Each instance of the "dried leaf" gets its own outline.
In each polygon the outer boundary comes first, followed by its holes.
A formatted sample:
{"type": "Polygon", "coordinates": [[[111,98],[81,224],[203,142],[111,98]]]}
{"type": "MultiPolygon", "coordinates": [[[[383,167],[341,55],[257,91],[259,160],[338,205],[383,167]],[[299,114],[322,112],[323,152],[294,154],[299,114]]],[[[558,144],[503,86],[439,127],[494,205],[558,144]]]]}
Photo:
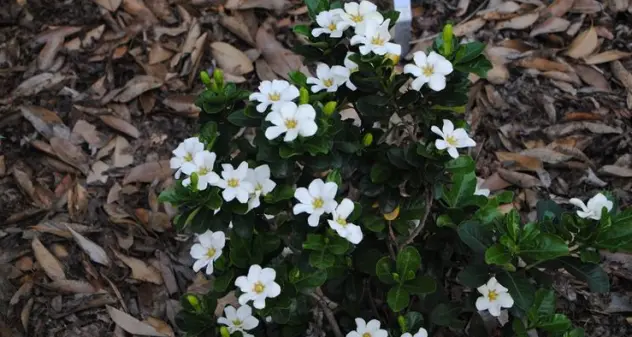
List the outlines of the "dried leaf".
{"type": "Polygon", "coordinates": [[[556,17],[560,17],[567,13],[573,6],[575,0],[555,0],[544,12],[543,10],[543,15],[551,15],[556,17]]]}
{"type": "Polygon", "coordinates": [[[29,332],[28,327],[29,320],[31,312],[34,303],[34,299],[35,298],[31,297],[26,304],[22,309],[20,315],[21,322],[25,332],[29,332]]]}
{"type": "Polygon", "coordinates": [[[580,131],[587,130],[593,133],[600,134],[620,134],[623,132],[620,128],[616,128],[603,124],[599,123],[585,122],[571,122],[569,123],[553,125],[544,129],[544,131],[549,137],[553,139],[566,136],[574,133],[580,131]]]}
{"type": "Polygon", "coordinates": [[[596,50],[599,45],[598,37],[595,29],[596,28],[592,27],[586,31],[585,31],[580,34],[574,39],[566,53],[570,57],[577,59],[585,57],[590,55],[596,50]]]}
{"type": "Polygon", "coordinates": [[[240,38],[244,41],[253,46],[256,46],[253,36],[252,36],[249,28],[246,24],[242,15],[237,11],[232,16],[224,15],[221,16],[219,21],[221,25],[240,38]]]}
{"type": "Polygon", "coordinates": [[[122,189],[120,185],[116,182],[112,185],[107,197],[106,203],[109,204],[113,203],[119,200],[120,196],[120,193],[122,189]]]}
{"type": "Polygon", "coordinates": [[[504,180],[522,188],[530,188],[540,186],[542,186],[541,180],[530,175],[523,173],[511,171],[499,168],[497,172],[499,173],[500,177],[504,180]]]}
{"type": "Polygon", "coordinates": [[[558,71],[565,72],[570,71],[570,67],[564,64],[558,62],[552,61],[543,58],[536,57],[532,58],[525,58],[517,61],[515,65],[526,68],[531,68],[536,69],[542,71],[558,71]]]}
{"type": "Polygon", "coordinates": [[[65,273],[62,265],[56,257],[51,254],[48,250],[40,241],[37,237],[34,237],[31,245],[36,259],[39,264],[50,279],[54,280],[62,280],[66,279],[65,273]]]}
{"type": "Polygon", "coordinates": [[[597,13],[603,10],[603,6],[602,1],[596,0],[575,0],[571,12],[575,13],[592,14],[597,13]]]}
{"type": "Polygon", "coordinates": [[[129,142],[123,137],[117,135],[115,142],[115,149],[112,158],[113,162],[113,166],[118,168],[125,167],[132,164],[134,160],[134,156],[130,154],[131,150],[129,142]]]}
{"type": "Polygon", "coordinates": [[[71,228],[66,226],[72,235],[75,240],[84,251],[88,254],[92,261],[106,266],[110,266],[110,261],[104,249],[92,241],[86,238],[71,228]]]}
{"type": "Polygon", "coordinates": [[[52,137],[49,142],[52,149],[57,156],[63,161],[77,168],[85,174],[87,174],[88,170],[88,163],[89,159],[87,155],[85,154],[81,148],[71,143],[69,140],[57,137],[52,137]]]}
{"type": "Polygon", "coordinates": [[[530,149],[522,151],[521,154],[527,156],[531,157],[536,158],[545,163],[556,164],[569,160],[573,157],[547,148],[533,148],[535,149],[530,149]]]}
{"type": "Polygon", "coordinates": [[[611,50],[600,53],[591,55],[585,58],[585,64],[598,64],[605,63],[625,58],[632,56],[632,53],[618,50],[611,50]]]}
{"type": "Polygon", "coordinates": [[[474,33],[481,29],[486,24],[486,20],[480,18],[476,18],[466,22],[456,25],[453,30],[454,35],[458,37],[466,36],[474,33]]]}
{"type": "Polygon", "coordinates": [[[47,287],[53,289],[57,291],[70,293],[81,294],[92,294],[97,292],[97,289],[91,284],[87,282],[75,280],[57,280],[52,282],[45,285],[47,287]]]}
{"type": "Polygon", "coordinates": [[[169,160],[161,160],[163,161],[145,163],[135,167],[126,175],[123,181],[123,186],[135,182],[151,183],[154,179],[163,180],[171,176],[172,170],[169,164],[169,160]]]}
{"type": "Polygon", "coordinates": [[[155,318],[151,316],[149,316],[144,322],[150,325],[156,329],[159,332],[166,336],[171,337],[175,337],[175,334],[172,328],[165,322],[157,318],[155,318]]]}
{"type": "Polygon", "coordinates": [[[576,74],[580,77],[583,82],[596,88],[606,91],[610,91],[610,86],[608,81],[602,73],[592,67],[581,65],[574,65],[576,74]]]}
{"type": "Polygon", "coordinates": [[[228,0],[224,6],[228,9],[237,9],[241,10],[255,8],[261,8],[273,10],[279,12],[284,9],[287,3],[286,0],[228,0]]]}
{"type": "Polygon", "coordinates": [[[542,34],[554,33],[566,31],[570,25],[570,21],[554,16],[546,20],[532,29],[529,36],[533,37],[542,34]]]}
{"type": "Polygon", "coordinates": [[[160,285],[164,283],[163,282],[160,272],[155,268],[138,259],[131,257],[125,255],[114,250],[113,249],[114,254],[124,263],[130,268],[132,272],[131,277],[137,280],[148,282],[160,285]]]}
{"type": "Polygon", "coordinates": [[[520,10],[520,5],[513,1],[506,1],[492,8],[478,12],[477,15],[481,16],[487,20],[501,20],[511,16],[520,10]]]}
{"type": "Polygon", "coordinates": [[[154,43],[156,44],[153,44],[149,52],[149,62],[147,62],[151,65],[163,62],[164,61],[168,60],[172,57],[174,53],[170,50],[164,48],[158,43],[154,43]]]}
{"type": "Polygon", "coordinates": [[[278,75],[286,79],[289,79],[289,73],[293,71],[300,71],[308,75],[309,73],[303,64],[301,57],[284,47],[268,30],[269,28],[264,25],[257,30],[256,41],[257,47],[260,51],[272,70],[278,75]]]}
{"type": "MultiPolygon", "coordinates": [[[[68,188],[67,193],[67,199],[68,209],[70,216],[73,221],[79,221],[83,220],[83,219],[88,207],[88,199],[89,199],[87,191],[83,186],[83,185],[78,182],[71,187],[73,188],[68,188]]],[[[62,192],[57,195],[61,195],[62,192]]]]}
{"type": "Polygon", "coordinates": [[[458,2],[455,15],[458,17],[459,17],[465,14],[466,13],[470,3],[470,0],[459,0],[459,2],[458,2]]]}
{"type": "Polygon", "coordinates": [[[140,133],[138,129],[128,122],[118,117],[111,115],[102,115],[98,117],[104,122],[104,123],[112,128],[121,132],[131,137],[136,138],[140,137],[140,133]]]}
{"type": "Polygon", "coordinates": [[[105,145],[108,141],[108,137],[102,133],[96,130],[96,127],[92,124],[82,119],[76,122],[73,128],[72,133],[78,135],[89,144],[91,149],[93,150],[93,154],[99,149],[105,145]]]}
{"type": "Polygon", "coordinates": [[[14,294],[11,298],[9,304],[12,306],[18,303],[22,297],[26,297],[31,295],[32,291],[34,285],[32,280],[28,280],[23,284],[20,287],[14,294]]]}
{"type": "Polygon", "coordinates": [[[97,4],[111,12],[112,12],[116,11],[121,4],[123,0],[92,0],[97,4]]]}
{"type": "Polygon", "coordinates": [[[268,63],[263,59],[259,59],[255,61],[255,66],[257,77],[258,77],[260,81],[267,81],[265,80],[271,81],[277,79],[278,79],[278,77],[270,67],[268,63]]]}
{"type": "Polygon", "coordinates": [[[201,111],[199,107],[195,105],[195,96],[191,95],[171,95],[164,99],[162,103],[176,112],[187,117],[197,117],[201,111]]]}
{"type": "Polygon", "coordinates": [[[619,61],[613,61],[611,64],[611,68],[613,73],[618,80],[622,83],[625,88],[627,88],[630,93],[632,93],[632,76],[619,61]]]}
{"type": "Polygon", "coordinates": [[[29,121],[38,132],[48,139],[56,136],[65,139],[70,139],[70,130],[63,122],[55,112],[38,106],[27,105],[23,105],[19,107],[23,117],[29,121]]]}
{"type": "Polygon", "coordinates": [[[518,169],[522,169],[536,172],[537,171],[542,169],[543,165],[541,161],[537,158],[532,157],[525,155],[515,153],[507,152],[495,152],[496,156],[500,161],[514,163],[518,165],[518,169]]]}
{"type": "Polygon", "coordinates": [[[154,327],[147,323],[140,321],[132,316],[122,311],[108,305],[105,306],[113,322],[127,332],[134,335],[151,336],[163,336],[167,337],[167,335],[156,330],[154,327]]]}
{"type": "Polygon", "coordinates": [[[57,35],[47,41],[47,42],[38,55],[37,61],[38,69],[43,71],[50,69],[53,65],[58,52],[62,49],[64,42],[64,37],[57,35]]]}
{"type": "Polygon", "coordinates": [[[59,73],[52,74],[52,73],[45,72],[34,76],[26,80],[16,87],[11,94],[11,98],[25,97],[35,95],[42,91],[46,90],[50,90],[64,81],[67,77],[59,73]]]}
{"type": "Polygon", "coordinates": [[[604,165],[604,166],[600,168],[599,173],[605,174],[618,177],[628,178],[632,178],[632,170],[631,168],[613,165],[604,165]]]}
{"type": "Polygon", "coordinates": [[[109,169],[109,165],[101,161],[96,161],[92,166],[92,167],[90,171],[86,180],[86,183],[89,185],[98,181],[105,184],[107,182],[108,176],[103,174],[103,173],[109,169]]]}
{"type": "Polygon", "coordinates": [[[227,43],[221,42],[213,42],[211,45],[211,52],[219,67],[223,69],[226,72],[237,75],[243,75],[252,72],[254,69],[252,62],[243,52],[227,43]]]}
{"type": "Polygon", "coordinates": [[[117,102],[126,103],[139,96],[145,92],[162,86],[163,82],[159,79],[153,76],[145,75],[137,75],[125,84],[121,92],[116,95],[113,100],[117,102]]]}
{"type": "Polygon", "coordinates": [[[507,29],[511,29],[520,30],[525,29],[529,27],[537,21],[539,17],[539,13],[529,13],[524,15],[523,15],[512,18],[508,20],[497,23],[495,28],[498,30],[507,29]]]}

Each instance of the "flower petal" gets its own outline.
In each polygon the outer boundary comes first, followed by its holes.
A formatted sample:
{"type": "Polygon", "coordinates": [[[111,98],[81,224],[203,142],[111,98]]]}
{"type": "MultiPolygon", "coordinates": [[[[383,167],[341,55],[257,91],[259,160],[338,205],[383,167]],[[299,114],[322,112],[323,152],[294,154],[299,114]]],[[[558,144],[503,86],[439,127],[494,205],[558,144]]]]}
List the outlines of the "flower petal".
{"type": "Polygon", "coordinates": [[[413,54],[413,60],[416,65],[420,68],[426,65],[427,63],[427,55],[422,51],[418,51],[413,54]]]}
{"type": "Polygon", "coordinates": [[[193,266],[193,270],[196,272],[200,271],[203,268],[208,264],[209,264],[210,260],[206,259],[200,259],[195,262],[193,266]]]}
{"type": "Polygon", "coordinates": [[[278,126],[271,126],[266,129],[265,134],[266,138],[270,140],[276,139],[278,137],[283,133],[287,131],[288,130],[284,127],[278,126]]]}
{"type": "Polygon", "coordinates": [[[459,156],[458,150],[454,147],[449,147],[448,149],[448,153],[452,158],[457,159],[459,156]]]}
{"type": "Polygon", "coordinates": [[[447,119],[443,119],[443,125],[442,130],[444,134],[445,135],[447,136],[452,134],[454,130],[454,125],[451,121],[447,119]]]}
{"type": "Polygon", "coordinates": [[[274,269],[270,268],[263,268],[259,276],[259,280],[263,283],[266,284],[273,281],[276,277],[276,272],[274,269]]]}
{"type": "Polygon", "coordinates": [[[271,298],[273,298],[277,297],[281,293],[281,289],[279,285],[275,282],[271,282],[266,285],[266,295],[271,298]]]}
{"type": "Polygon", "coordinates": [[[435,74],[431,76],[430,77],[428,84],[431,89],[435,91],[440,91],[446,88],[446,80],[444,76],[439,74],[435,74]]]}
{"type": "MultiPolygon", "coordinates": [[[[406,64],[403,69],[404,73],[410,74],[416,77],[418,77],[422,75],[422,71],[421,68],[413,64],[406,64]]],[[[420,89],[416,89],[414,90],[418,90],[420,89]]]]}
{"type": "Polygon", "coordinates": [[[317,227],[319,223],[320,215],[323,214],[319,212],[315,212],[311,214],[310,215],[308,218],[308,225],[312,227],[317,227]]]}
{"type": "MultiPolygon", "coordinates": [[[[345,219],[353,212],[354,208],[354,202],[347,198],[344,198],[340,203],[336,209],[336,214],[341,217],[345,219]]],[[[335,193],[334,196],[335,198],[335,193]]]]}
{"type": "Polygon", "coordinates": [[[441,139],[437,139],[435,142],[435,146],[438,150],[442,150],[448,148],[449,146],[449,144],[445,141],[441,139]]]}

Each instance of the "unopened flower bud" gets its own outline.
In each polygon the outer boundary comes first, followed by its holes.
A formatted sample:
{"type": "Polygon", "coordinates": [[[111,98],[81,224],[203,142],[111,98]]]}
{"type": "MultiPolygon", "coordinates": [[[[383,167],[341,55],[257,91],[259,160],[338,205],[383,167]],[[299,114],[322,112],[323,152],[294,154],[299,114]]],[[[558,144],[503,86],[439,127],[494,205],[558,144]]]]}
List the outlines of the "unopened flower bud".
{"type": "Polygon", "coordinates": [[[397,319],[398,323],[398,324],[400,328],[403,333],[407,331],[406,317],[400,315],[397,319]]]}
{"type": "Polygon", "coordinates": [[[310,103],[309,102],[309,93],[307,89],[303,87],[299,89],[299,105],[306,104],[310,103]]]}
{"type": "Polygon", "coordinates": [[[200,303],[197,297],[194,295],[188,294],[190,295],[186,295],[186,298],[189,304],[198,312],[202,310],[201,307],[200,303]]]}
{"type": "Polygon", "coordinates": [[[453,26],[450,24],[446,24],[448,25],[444,26],[443,33],[443,42],[444,40],[443,49],[443,55],[447,57],[452,54],[453,32],[453,26]]]}
{"type": "Polygon", "coordinates": [[[220,328],[220,333],[222,337],[230,337],[230,333],[228,329],[224,326],[220,328]]]}
{"type": "Polygon", "coordinates": [[[329,117],[330,116],[335,112],[337,106],[337,102],[333,101],[329,101],[331,102],[326,103],[323,109],[324,114],[329,117]]]}
{"type": "Polygon", "coordinates": [[[387,53],[386,56],[386,58],[391,60],[395,65],[399,63],[400,57],[400,55],[395,54],[391,53],[387,53]]]}
{"type": "Polygon", "coordinates": [[[363,145],[366,147],[371,145],[373,141],[373,135],[370,133],[366,133],[368,134],[365,134],[362,140],[363,145]]]}
{"type": "Polygon", "coordinates": [[[210,88],[212,83],[211,79],[207,71],[201,71],[200,74],[200,78],[204,85],[208,88],[210,88]]]}
{"type": "Polygon", "coordinates": [[[223,72],[221,69],[217,68],[213,71],[213,78],[218,88],[222,88],[224,84],[224,77],[223,72]]]}

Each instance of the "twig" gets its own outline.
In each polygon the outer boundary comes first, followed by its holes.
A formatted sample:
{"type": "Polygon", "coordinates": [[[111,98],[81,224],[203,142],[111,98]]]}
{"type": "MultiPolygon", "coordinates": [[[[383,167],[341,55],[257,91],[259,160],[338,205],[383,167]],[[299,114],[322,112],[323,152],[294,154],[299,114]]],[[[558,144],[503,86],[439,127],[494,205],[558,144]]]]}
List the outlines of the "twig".
{"type": "Polygon", "coordinates": [[[314,292],[310,293],[310,296],[317,300],[318,303],[322,309],[324,314],[328,321],[336,337],[344,337],[337,322],[331,309],[327,303],[328,299],[326,299],[322,293],[319,288],[315,291],[321,293],[317,294],[314,292]]]}
{"type": "Polygon", "coordinates": [[[427,194],[426,203],[425,207],[424,214],[419,224],[413,231],[407,239],[400,245],[398,251],[402,249],[407,245],[413,242],[416,237],[423,231],[426,222],[430,213],[434,197],[431,188],[427,194]]]}
{"type": "Polygon", "coordinates": [[[396,254],[393,248],[394,245],[395,247],[397,243],[395,234],[394,234],[391,221],[388,221],[388,225],[390,241],[388,239],[387,246],[390,254],[394,261],[395,259],[396,261],[396,254]]]}
{"type": "MultiPolygon", "coordinates": [[[[463,19],[456,25],[454,26],[457,26],[469,20],[485,6],[489,0],[485,0],[471,13],[468,15],[463,19]]],[[[435,33],[437,34],[430,35],[419,39],[413,40],[410,41],[410,44],[431,40],[437,37],[441,33],[435,33]]]]}

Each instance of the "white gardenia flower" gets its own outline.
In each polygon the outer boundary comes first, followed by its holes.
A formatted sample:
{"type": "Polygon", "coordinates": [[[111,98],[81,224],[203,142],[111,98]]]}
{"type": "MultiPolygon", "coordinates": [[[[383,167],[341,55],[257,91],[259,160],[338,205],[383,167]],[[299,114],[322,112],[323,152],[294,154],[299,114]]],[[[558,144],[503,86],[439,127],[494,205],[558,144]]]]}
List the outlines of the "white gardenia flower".
{"type": "Polygon", "coordinates": [[[253,169],[248,169],[247,176],[247,180],[254,185],[254,193],[250,195],[250,198],[248,202],[248,206],[249,210],[259,207],[260,203],[260,196],[264,196],[271,192],[276,186],[276,183],[270,179],[270,170],[269,165],[265,164],[253,169]]]}
{"type": "Polygon", "coordinates": [[[249,337],[254,336],[245,332],[248,330],[251,330],[257,327],[259,323],[258,319],[252,315],[252,308],[247,305],[243,305],[236,309],[233,306],[229,305],[224,308],[225,317],[221,317],[217,319],[218,324],[226,325],[229,333],[232,334],[238,331],[240,331],[244,337],[249,337]]]}
{"type": "MultiPolygon", "coordinates": [[[[319,63],[316,70],[316,77],[311,77],[307,79],[307,84],[313,84],[311,90],[314,94],[324,89],[328,92],[336,92],[340,86],[349,82],[350,74],[351,74],[350,70],[342,66],[335,65],[330,68],[327,64],[319,63]]],[[[352,90],[356,90],[352,83],[351,87],[347,84],[347,86],[352,90]]]]}
{"type": "Polygon", "coordinates": [[[339,28],[345,29],[349,27],[356,27],[356,30],[362,30],[365,23],[370,20],[381,24],[384,20],[382,15],[378,11],[376,5],[368,1],[364,0],[359,3],[354,2],[346,3],[344,6],[344,12],[340,13],[341,20],[338,24],[339,28]]]}
{"type": "Polygon", "coordinates": [[[270,121],[273,125],[266,129],[265,133],[266,139],[273,140],[285,132],[284,142],[291,142],[297,138],[297,136],[308,137],[312,136],[317,132],[318,127],[315,121],[316,113],[314,109],[311,105],[305,104],[298,106],[293,102],[287,102],[282,105],[279,110],[270,112],[266,117],[266,121],[270,121]]]}
{"type": "Polygon", "coordinates": [[[577,211],[577,215],[582,218],[589,218],[595,220],[600,220],[603,214],[602,211],[604,206],[609,213],[613,207],[613,202],[607,199],[607,197],[600,192],[588,201],[587,205],[579,199],[575,198],[570,199],[569,202],[574,205],[582,209],[577,211]]]}
{"type": "Polygon", "coordinates": [[[352,331],[347,334],[346,337],[388,337],[388,332],[385,330],[380,328],[381,323],[375,319],[372,320],[367,323],[364,319],[360,318],[355,318],[356,326],[357,326],[355,331],[352,331]]]}
{"type": "Polygon", "coordinates": [[[249,301],[253,301],[253,306],[258,309],[263,309],[265,306],[265,298],[275,298],[280,294],[281,290],[280,286],[275,282],[276,274],[275,270],[271,268],[262,268],[258,265],[251,265],[247,276],[239,276],[235,282],[235,286],[239,287],[243,294],[239,296],[238,301],[241,305],[246,305],[249,301]]]}
{"type": "Polygon", "coordinates": [[[428,337],[428,333],[427,332],[424,328],[420,328],[417,333],[413,334],[415,335],[410,335],[412,334],[408,332],[401,335],[401,337],[428,337]]]}
{"type": "Polygon", "coordinates": [[[388,27],[390,23],[390,18],[381,23],[369,19],[365,24],[361,25],[361,29],[356,30],[356,35],[352,37],[350,41],[352,45],[356,45],[360,44],[359,50],[362,55],[366,55],[372,52],[378,55],[384,55],[388,53],[399,55],[401,54],[401,46],[397,44],[389,42],[391,38],[388,27]]]}
{"type": "MultiPolygon", "coordinates": [[[[201,191],[206,189],[210,185],[214,185],[218,183],[220,179],[218,175],[212,170],[216,159],[216,154],[205,150],[195,154],[193,160],[193,165],[186,165],[182,167],[182,172],[190,176],[194,173],[196,173],[198,178],[197,189],[201,191]]],[[[191,176],[182,181],[182,185],[186,187],[191,184],[191,176]]]]}
{"type": "Polygon", "coordinates": [[[501,308],[510,308],[514,305],[514,300],[508,292],[508,288],[503,287],[493,276],[487,283],[477,288],[477,289],[482,296],[477,299],[476,303],[476,307],[478,311],[488,310],[491,315],[496,317],[500,316],[501,308]]]}
{"type": "Polygon", "coordinates": [[[332,182],[325,183],[320,179],[314,179],[307,188],[302,187],[295,190],[294,197],[300,202],[294,206],[293,211],[294,214],[306,213],[310,214],[308,218],[308,224],[312,227],[318,226],[320,216],[325,213],[331,213],[335,210],[337,203],[334,199],[336,195],[338,187],[336,183],[332,182]]]}
{"type": "Polygon", "coordinates": [[[477,145],[474,140],[469,137],[467,133],[463,128],[455,129],[453,124],[450,120],[444,119],[442,130],[441,130],[436,126],[431,126],[431,131],[443,138],[435,140],[435,145],[437,149],[442,150],[447,148],[449,155],[453,158],[458,158],[459,154],[457,148],[473,147],[477,145]]]}
{"type": "Polygon", "coordinates": [[[347,219],[354,209],[354,203],[350,199],[344,198],[332,213],[333,220],[328,220],[329,225],[333,229],[342,237],[354,244],[360,243],[363,238],[363,234],[359,226],[349,222],[347,222],[347,219]]]}
{"type": "Polygon", "coordinates": [[[251,182],[247,180],[248,163],[244,161],[235,170],[231,164],[222,164],[223,171],[221,173],[222,179],[217,182],[217,186],[223,189],[222,194],[225,201],[229,202],[236,198],[241,203],[247,203],[251,193],[254,193],[254,186],[251,182]]]}
{"type": "Polygon", "coordinates": [[[342,37],[344,30],[350,26],[340,25],[338,24],[342,21],[341,14],[344,12],[340,9],[335,9],[327,11],[323,11],[318,14],[315,19],[316,23],[321,27],[312,29],[312,34],[315,38],[323,34],[328,34],[332,38],[338,38],[342,37]]]}
{"type": "Polygon", "coordinates": [[[416,77],[411,84],[412,89],[419,91],[423,85],[427,83],[432,90],[437,91],[443,90],[446,86],[446,76],[453,72],[453,67],[451,63],[441,55],[433,51],[427,56],[423,51],[418,51],[413,54],[414,64],[406,64],[403,71],[416,77]]]}
{"type": "Polygon", "coordinates": [[[263,113],[270,106],[273,111],[278,109],[283,103],[289,102],[299,97],[299,89],[288,82],[283,80],[266,81],[268,80],[261,82],[258,88],[259,92],[252,93],[249,98],[252,101],[256,101],[260,102],[256,107],[257,111],[263,113]]]}
{"type": "Polygon", "coordinates": [[[482,196],[489,197],[490,193],[490,190],[485,188],[481,188],[481,186],[484,182],[484,180],[477,177],[477,183],[475,189],[474,195],[478,195],[482,196]]]}
{"type": "Polygon", "coordinates": [[[208,230],[204,233],[197,236],[198,243],[193,245],[190,250],[190,254],[196,261],[193,266],[193,270],[197,272],[206,266],[206,274],[211,275],[213,272],[213,264],[222,254],[222,250],[225,246],[226,238],[224,232],[219,231],[215,232],[208,230]]]}
{"type": "Polygon", "coordinates": [[[181,143],[180,143],[176,149],[172,151],[174,157],[170,159],[170,169],[177,169],[175,176],[176,179],[179,179],[183,170],[185,168],[189,171],[194,171],[195,164],[193,163],[194,155],[204,150],[204,143],[200,142],[198,137],[193,137],[186,139],[181,143]]]}

